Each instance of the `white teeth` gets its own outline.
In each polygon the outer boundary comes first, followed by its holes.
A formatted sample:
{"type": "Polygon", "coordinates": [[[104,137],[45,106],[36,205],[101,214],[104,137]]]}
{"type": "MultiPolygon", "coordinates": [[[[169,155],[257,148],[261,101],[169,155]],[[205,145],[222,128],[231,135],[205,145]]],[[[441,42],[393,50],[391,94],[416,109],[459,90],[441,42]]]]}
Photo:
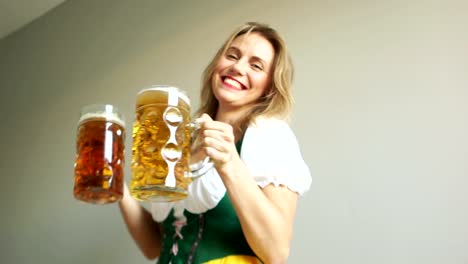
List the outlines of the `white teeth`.
{"type": "Polygon", "coordinates": [[[239,89],[242,89],[241,84],[240,84],[234,80],[233,80],[229,78],[225,78],[224,82],[239,89]]]}

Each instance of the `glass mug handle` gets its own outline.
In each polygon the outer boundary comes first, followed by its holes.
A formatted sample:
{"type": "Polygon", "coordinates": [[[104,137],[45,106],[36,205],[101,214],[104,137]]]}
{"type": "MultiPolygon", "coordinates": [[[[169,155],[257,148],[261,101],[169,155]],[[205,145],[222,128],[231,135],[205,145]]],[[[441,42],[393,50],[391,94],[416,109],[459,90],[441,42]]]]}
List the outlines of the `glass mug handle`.
{"type": "MultiPolygon", "coordinates": [[[[187,178],[192,178],[194,179],[199,177],[207,173],[214,165],[209,156],[204,157],[202,160],[189,165],[189,171],[186,175],[187,178]]],[[[202,122],[198,121],[194,121],[188,124],[188,125],[191,131],[191,139],[193,144],[195,141],[195,150],[198,150],[198,134],[199,130],[201,127],[202,122]]],[[[191,153],[194,148],[192,146],[191,148],[191,153]]]]}

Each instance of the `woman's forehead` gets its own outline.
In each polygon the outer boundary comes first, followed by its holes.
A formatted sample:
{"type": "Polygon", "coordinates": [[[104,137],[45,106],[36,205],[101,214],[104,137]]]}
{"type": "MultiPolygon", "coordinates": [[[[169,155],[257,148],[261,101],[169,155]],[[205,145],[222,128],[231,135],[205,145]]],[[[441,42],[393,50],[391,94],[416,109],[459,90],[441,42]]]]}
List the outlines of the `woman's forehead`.
{"type": "Polygon", "coordinates": [[[247,33],[236,37],[232,41],[227,48],[228,50],[233,47],[240,50],[241,52],[246,53],[257,56],[267,61],[271,61],[275,54],[273,46],[264,36],[260,34],[255,32],[250,32],[252,33],[247,33]]]}

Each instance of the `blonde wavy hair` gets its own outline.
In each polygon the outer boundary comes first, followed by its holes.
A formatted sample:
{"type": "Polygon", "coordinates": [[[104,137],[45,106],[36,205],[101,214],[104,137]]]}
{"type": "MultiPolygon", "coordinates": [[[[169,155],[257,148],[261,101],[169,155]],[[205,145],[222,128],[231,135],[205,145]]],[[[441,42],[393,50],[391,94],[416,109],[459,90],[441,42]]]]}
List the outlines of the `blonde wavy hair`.
{"type": "Polygon", "coordinates": [[[219,60],[225,53],[230,46],[234,39],[242,35],[254,32],[259,34],[268,40],[272,45],[275,51],[275,55],[272,66],[270,87],[267,90],[266,94],[261,97],[251,108],[245,116],[235,124],[231,124],[236,129],[238,133],[242,134],[251,122],[260,116],[273,117],[288,121],[291,112],[293,101],[292,93],[293,65],[284,40],[277,31],[265,24],[254,22],[248,22],[235,30],[228,38],[205,69],[202,76],[202,86],[200,100],[201,104],[195,115],[199,116],[204,113],[206,113],[215,119],[218,108],[218,102],[214,95],[212,88],[212,80],[215,68],[219,60]]]}

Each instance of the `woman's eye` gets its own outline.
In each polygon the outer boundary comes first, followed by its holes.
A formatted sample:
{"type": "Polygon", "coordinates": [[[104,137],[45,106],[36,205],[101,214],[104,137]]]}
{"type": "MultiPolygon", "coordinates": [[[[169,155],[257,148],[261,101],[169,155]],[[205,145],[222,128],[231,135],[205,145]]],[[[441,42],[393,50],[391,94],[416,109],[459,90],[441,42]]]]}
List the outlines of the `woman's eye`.
{"type": "Polygon", "coordinates": [[[226,57],[230,59],[237,59],[237,56],[233,54],[227,54],[226,57]]]}
{"type": "Polygon", "coordinates": [[[252,64],[252,67],[257,70],[263,70],[262,66],[258,64],[252,64]]]}

